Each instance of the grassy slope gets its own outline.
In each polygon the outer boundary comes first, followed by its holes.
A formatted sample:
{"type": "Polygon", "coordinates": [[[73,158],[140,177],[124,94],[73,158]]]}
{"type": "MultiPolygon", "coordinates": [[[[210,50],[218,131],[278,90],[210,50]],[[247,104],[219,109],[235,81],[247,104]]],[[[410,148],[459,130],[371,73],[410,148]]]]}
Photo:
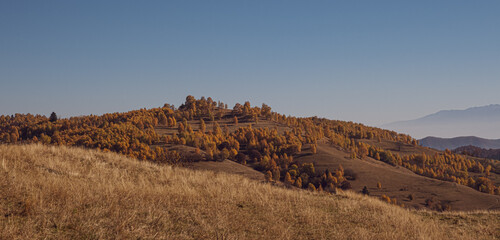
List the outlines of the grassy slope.
{"type": "MultiPolygon", "coordinates": [[[[318,171],[324,171],[324,169],[335,169],[340,164],[346,169],[350,169],[357,175],[356,179],[350,181],[354,191],[360,192],[366,185],[372,196],[380,196],[383,194],[393,198],[397,198],[398,202],[414,208],[426,208],[425,199],[433,199],[434,203],[440,201],[449,203],[452,210],[466,211],[475,210],[500,210],[500,196],[483,193],[468,187],[445,181],[430,178],[418,175],[405,168],[399,166],[395,167],[380,161],[367,157],[363,159],[351,159],[348,154],[326,144],[321,142],[318,145],[318,153],[314,155],[307,155],[295,158],[298,162],[314,162],[315,166],[318,171]],[[409,194],[414,195],[414,200],[407,199],[409,194]],[[381,182],[382,188],[377,189],[377,182],[381,182]]],[[[305,153],[309,150],[305,148],[305,153]]]]}
{"type": "Polygon", "coordinates": [[[441,213],[409,210],[386,204],[376,199],[351,193],[336,195],[329,195],[298,190],[281,188],[245,178],[241,176],[160,166],[127,158],[116,154],[65,147],[50,147],[38,145],[16,146],[0,145],[0,239],[25,238],[61,238],[108,239],[115,238],[198,239],[202,238],[253,239],[261,238],[276,239],[333,239],[337,238],[372,239],[480,239],[500,237],[500,216],[499,212],[441,213]]]}

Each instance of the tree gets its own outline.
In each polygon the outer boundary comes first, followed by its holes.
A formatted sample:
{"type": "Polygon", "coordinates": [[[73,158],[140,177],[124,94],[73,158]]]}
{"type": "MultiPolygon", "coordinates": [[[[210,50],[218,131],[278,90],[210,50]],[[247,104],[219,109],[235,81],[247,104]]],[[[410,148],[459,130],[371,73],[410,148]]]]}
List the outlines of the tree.
{"type": "Polygon", "coordinates": [[[369,195],[370,194],[369,191],[365,185],[362,190],[362,193],[365,195],[369,195]]]}
{"type": "Polygon", "coordinates": [[[20,137],[19,132],[17,127],[13,127],[10,137],[10,141],[13,143],[16,143],[18,141],[19,137],[20,137]]]}
{"type": "Polygon", "coordinates": [[[301,176],[300,178],[299,176],[295,182],[295,186],[299,188],[302,188],[302,181],[301,176]]]}
{"type": "Polygon", "coordinates": [[[382,199],[388,203],[391,203],[391,201],[390,197],[389,197],[384,194],[381,196],[382,199]]]}
{"type": "Polygon", "coordinates": [[[490,172],[492,168],[491,165],[488,165],[485,169],[485,174],[486,176],[490,176],[490,172]]]}
{"type": "Polygon", "coordinates": [[[251,112],[251,106],[249,101],[247,101],[244,103],[243,110],[243,115],[248,116],[251,112]]]}
{"type": "Polygon", "coordinates": [[[270,182],[273,181],[272,175],[271,171],[267,171],[265,175],[265,177],[266,181],[270,182]]]}
{"type": "Polygon", "coordinates": [[[247,155],[246,155],[242,153],[238,153],[235,157],[237,162],[241,164],[245,165],[248,159],[247,155]]]}
{"type": "Polygon", "coordinates": [[[200,131],[203,133],[205,133],[206,127],[205,121],[202,119],[200,119],[200,131]]]}
{"type": "Polygon", "coordinates": [[[163,112],[163,111],[159,113],[159,124],[165,126],[168,124],[168,120],[166,116],[163,112]]]}
{"type": "Polygon", "coordinates": [[[241,115],[243,112],[243,106],[240,104],[238,103],[237,102],[233,108],[232,114],[235,115],[241,115]]]}
{"type": "Polygon", "coordinates": [[[409,194],[408,197],[408,198],[411,202],[414,198],[413,194],[409,194]]]}
{"type": "Polygon", "coordinates": [[[58,118],[55,112],[52,112],[49,118],[49,121],[51,122],[55,122],[59,119],[58,118]]]}
{"type": "Polygon", "coordinates": [[[316,144],[311,144],[311,149],[313,154],[316,154],[317,153],[317,149],[316,144]]]}
{"type": "Polygon", "coordinates": [[[183,123],[179,123],[178,130],[179,133],[182,133],[185,129],[184,124],[183,123]]]}
{"type": "Polygon", "coordinates": [[[316,191],[316,187],[311,183],[309,183],[308,186],[308,190],[312,191],[316,191]]]}
{"type": "Polygon", "coordinates": [[[230,154],[230,153],[227,148],[224,148],[221,152],[220,156],[220,160],[222,161],[228,158],[229,158],[230,154]]]}
{"type": "Polygon", "coordinates": [[[360,143],[360,146],[358,148],[359,158],[362,159],[367,156],[368,152],[368,150],[366,146],[364,145],[366,144],[360,143]]]}
{"type": "Polygon", "coordinates": [[[292,181],[291,176],[289,172],[287,172],[285,176],[285,179],[284,180],[286,184],[290,184],[291,186],[293,183],[293,179],[292,181]]]}
{"type": "Polygon", "coordinates": [[[44,144],[50,144],[51,142],[51,137],[46,135],[43,132],[40,136],[40,141],[44,144]]]}
{"type": "Polygon", "coordinates": [[[261,115],[265,117],[267,119],[269,119],[271,116],[271,107],[270,107],[267,105],[263,103],[261,109],[261,115]]]}
{"type": "Polygon", "coordinates": [[[216,122],[214,122],[213,125],[212,130],[213,128],[213,133],[218,136],[222,134],[222,131],[218,123],[216,122]]]}
{"type": "Polygon", "coordinates": [[[273,168],[272,172],[274,182],[275,181],[279,181],[280,179],[280,173],[279,168],[275,167],[276,168],[273,168]]]}

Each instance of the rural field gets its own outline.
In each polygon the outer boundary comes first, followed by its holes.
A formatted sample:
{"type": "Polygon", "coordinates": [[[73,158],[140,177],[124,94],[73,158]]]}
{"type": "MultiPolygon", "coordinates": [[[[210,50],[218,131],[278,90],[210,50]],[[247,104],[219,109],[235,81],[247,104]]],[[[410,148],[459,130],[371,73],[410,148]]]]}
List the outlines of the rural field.
{"type": "Polygon", "coordinates": [[[411,210],[388,204],[377,199],[348,191],[336,194],[332,194],[287,188],[233,174],[188,169],[137,161],[117,154],[71,147],[34,145],[0,146],[1,171],[0,228],[0,239],[198,239],[426,239],[498,239],[500,235],[500,213],[496,211],[438,212],[423,210],[411,210]]]}

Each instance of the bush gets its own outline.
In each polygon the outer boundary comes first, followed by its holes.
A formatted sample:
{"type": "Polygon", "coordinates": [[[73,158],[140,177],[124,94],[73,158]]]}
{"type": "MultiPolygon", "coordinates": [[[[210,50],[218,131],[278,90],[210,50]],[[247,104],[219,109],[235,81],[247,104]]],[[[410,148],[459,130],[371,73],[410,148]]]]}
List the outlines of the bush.
{"type": "Polygon", "coordinates": [[[411,202],[414,198],[413,194],[409,194],[408,197],[408,198],[411,202]]]}
{"type": "Polygon", "coordinates": [[[235,157],[236,161],[241,164],[246,164],[246,163],[248,159],[247,155],[246,155],[242,153],[238,153],[235,157]]]}
{"type": "Polygon", "coordinates": [[[342,190],[345,190],[352,189],[352,187],[350,183],[351,182],[345,181],[344,180],[341,184],[341,186],[340,186],[342,190]]]}
{"type": "Polygon", "coordinates": [[[356,180],[358,175],[351,169],[345,169],[344,172],[344,177],[349,180],[356,180]]]}
{"type": "Polygon", "coordinates": [[[369,191],[365,185],[363,189],[362,188],[362,193],[365,195],[369,195],[370,194],[369,191]]]}

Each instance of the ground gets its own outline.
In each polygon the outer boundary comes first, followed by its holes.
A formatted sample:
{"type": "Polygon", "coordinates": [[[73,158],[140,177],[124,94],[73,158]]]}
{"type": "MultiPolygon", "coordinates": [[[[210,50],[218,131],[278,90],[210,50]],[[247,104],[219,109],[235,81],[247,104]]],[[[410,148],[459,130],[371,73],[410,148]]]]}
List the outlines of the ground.
{"type": "Polygon", "coordinates": [[[35,145],[0,145],[0,239],[496,239],[500,238],[500,213],[496,211],[450,212],[439,213],[434,211],[406,209],[385,203],[377,199],[350,192],[331,194],[283,187],[233,174],[193,170],[131,159],[118,154],[78,148],[35,145]]]}

